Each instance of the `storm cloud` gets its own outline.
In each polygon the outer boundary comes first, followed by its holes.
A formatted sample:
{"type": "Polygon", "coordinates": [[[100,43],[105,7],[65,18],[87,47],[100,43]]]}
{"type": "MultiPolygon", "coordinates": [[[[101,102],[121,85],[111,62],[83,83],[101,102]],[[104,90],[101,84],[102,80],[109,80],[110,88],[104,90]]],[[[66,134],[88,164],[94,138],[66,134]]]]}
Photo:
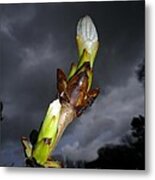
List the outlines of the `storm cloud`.
{"type": "Polygon", "coordinates": [[[2,155],[1,164],[8,164],[14,161],[18,166],[22,165],[22,161],[23,155],[21,149],[20,140],[21,136],[28,136],[31,130],[35,128],[39,128],[41,122],[46,112],[48,105],[56,96],[56,68],[62,68],[67,74],[70,64],[77,61],[77,52],[75,39],[77,21],[84,15],[90,15],[98,29],[100,44],[100,48],[96,60],[94,70],[94,87],[100,87],[101,91],[100,95],[90,109],[78,119],[67,129],[54,154],[62,153],[66,156],[70,155],[70,159],[80,159],[91,160],[97,157],[96,150],[101,146],[109,142],[118,143],[121,136],[129,131],[131,118],[136,115],[140,114],[144,114],[144,91],[143,87],[137,79],[135,73],[135,69],[140,61],[144,58],[144,1],[134,1],[132,2],[109,2],[87,3],[56,3],[34,4],[6,4],[0,5],[0,45],[1,55],[0,60],[1,86],[0,99],[3,101],[4,107],[3,115],[5,120],[1,123],[1,140],[2,146],[1,157],[2,155]],[[14,154],[11,159],[8,159],[9,152],[14,154]],[[16,151],[20,151],[19,155],[16,151]]]}

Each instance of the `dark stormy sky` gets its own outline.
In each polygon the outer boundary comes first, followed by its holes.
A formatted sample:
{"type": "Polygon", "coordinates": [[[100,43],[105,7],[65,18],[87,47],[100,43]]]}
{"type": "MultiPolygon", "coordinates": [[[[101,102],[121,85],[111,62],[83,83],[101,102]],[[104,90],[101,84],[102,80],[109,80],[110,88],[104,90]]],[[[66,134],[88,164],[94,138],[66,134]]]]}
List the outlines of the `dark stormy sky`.
{"type": "Polygon", "coordinates": [[[67,129],[54,154],[62,154],[74,160],[80,159],[90,161],[97,157],[97,149],[108,143],[120,143],[120,137],[129,132],[132,117],[140,114],[144,114],[144,90],[143,86],[137,79],[135,72],[137,66],[144,58],[144,1],[127,2],[72,3],[21,4],[7,5],[0,5],[0,65],[1,69],[0,84],[1,90],[0,97],[4,105],[4,119],[1,123],[1,148],[0,157],[1,164],[9,165],[13,162],[18,166],[23,165],[23,154],[20,139],[23,135],[28,136],[30,132],[33,128],[39,128],[41,122],[45,114],[49,103],[55,99],[56,91],[56,68],[62,68],[67,74],[70,64],[77,61],[77,52],[75,40],[77,22],[83,15],[89,15],[93,20],[97,28],[99,36],[100,46],[94,69],[94,87],[100,87],[101,93],[91,108],[87,111],[67,129]]]}

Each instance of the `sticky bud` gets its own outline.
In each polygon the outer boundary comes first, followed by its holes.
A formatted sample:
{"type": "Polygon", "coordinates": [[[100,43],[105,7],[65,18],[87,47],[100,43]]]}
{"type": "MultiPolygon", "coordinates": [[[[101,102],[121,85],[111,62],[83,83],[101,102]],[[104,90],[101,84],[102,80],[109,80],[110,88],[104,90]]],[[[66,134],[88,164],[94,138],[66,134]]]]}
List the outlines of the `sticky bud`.
{"type": "Polygon", "coordinates": [[[96,28],[92,20],[89,16],[84,16],[86,17],[81,18],[78,23],[77,28],[77,37],[76,35],[78,49],[79,53],[79,57],[81,57],[83,53],[84,50],[88,52],[86,53],[89,53],[89,59],[91,67],[93,66],[93,64],[98,48],[99,43],[98,42],[98,36],[96,28]]]}

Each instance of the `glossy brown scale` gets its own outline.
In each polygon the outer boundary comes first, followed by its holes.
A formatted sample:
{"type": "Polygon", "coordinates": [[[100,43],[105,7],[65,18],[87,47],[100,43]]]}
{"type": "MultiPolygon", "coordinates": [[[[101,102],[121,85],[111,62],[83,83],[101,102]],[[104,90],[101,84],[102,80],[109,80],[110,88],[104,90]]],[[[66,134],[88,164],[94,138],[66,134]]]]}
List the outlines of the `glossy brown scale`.
{"type": "Polygon", "coordinates": [[[57,89],[59,94],[60,94],[66,89],[67,85],[67,81],[66,77],[64,73],[61,69],[57,69],[57,89]]]}
{"type": "Polygon", "coordinates": [[[85,63],[73,77],[67,82],[67,79],[63,71],[60,69],[57,70],[57,90],[58,88],[59,98],[61,103],[68,103],[72,105],[76,111],[77,112],[77,116],[81,115],[84,110],[89,106],[90,106],[95,99],[99,93],[99,89],[98,88],[94,89],[88,91],[88,77],[86,71],[86,70],[90,69],[88,63],[85,63]],[[84,70],[85,68],[85,72],[84,70]]]}
{"type": "Polygon", "coordinates": [[[71,104],[75,107],[82,105],[85,97],[87,95],[88,83],[88,78],[85,72],[82,72],[78,74],[73,77],[69,82],[67,88],[67,92],[69,96],[70,100],[70,104],[71,104]]]}
{"type": "Polygon", "coordinates": [[[85,100],[84,98],[84,101],[82,105],[83,106],[77,106],[76,108],[77,112],[77,116],[80,116],[84,111],[84,109],[85,111],[87,107],[92,105],[93,102],[98,95],[99,93],[99,88],[95,88],[97,89],[93,89],[89,91],[88,92],[86,98],[85,100]]]}

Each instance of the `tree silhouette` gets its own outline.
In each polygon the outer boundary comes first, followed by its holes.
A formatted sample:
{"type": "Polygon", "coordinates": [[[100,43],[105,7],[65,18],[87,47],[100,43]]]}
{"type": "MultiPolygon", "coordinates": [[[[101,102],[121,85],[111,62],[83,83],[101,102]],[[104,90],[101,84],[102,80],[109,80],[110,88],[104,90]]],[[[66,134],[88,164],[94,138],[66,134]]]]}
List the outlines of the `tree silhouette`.
{"type": "Polygon", "coordinates": [[[126,144],[120,145],[107,145],[104,147],[99,149],[98,152],[98,159],[94,161],[85,164],[85,167],[88,168],[108,169],[137,169],[144,170],[145,168],[145,123],[145,119],[143,116],[139,115],[139,117],[134,117],[131,123],[131,132],[132,130],[131,136],[126,136],[127,138],[126,144]]]}
{"type": "Polygon", "coordinates": [[[68,159],[64,162],[65,167],[71,168],[75,168],[104,169],[135,169],[144,170],[145,168],[145,118],[141,115],[137,116],[139,117],[133,117],[133,118],[130,125],[131,127],[131,133],[130,135],[122,136],[122,144],[120,145],[107,144],[107,145],[103,147],[98,150],[98,158],[95,160],[91,162],[75,161],[74,162],[68,159]]]}
{"type": "Polygon", "coordinates": [[[4,102],[0,101],[0,121],[4,121],[2,120],[4,119],[2,114],[3,108],[3,103],[4,102]]]}
{"type": "Polygon", "coordinates": [[[137,67],[136,72],[138,80],[142,83],[143,83],[144,86],[145,80],[145,59],[143,59],[137,67]]]}

